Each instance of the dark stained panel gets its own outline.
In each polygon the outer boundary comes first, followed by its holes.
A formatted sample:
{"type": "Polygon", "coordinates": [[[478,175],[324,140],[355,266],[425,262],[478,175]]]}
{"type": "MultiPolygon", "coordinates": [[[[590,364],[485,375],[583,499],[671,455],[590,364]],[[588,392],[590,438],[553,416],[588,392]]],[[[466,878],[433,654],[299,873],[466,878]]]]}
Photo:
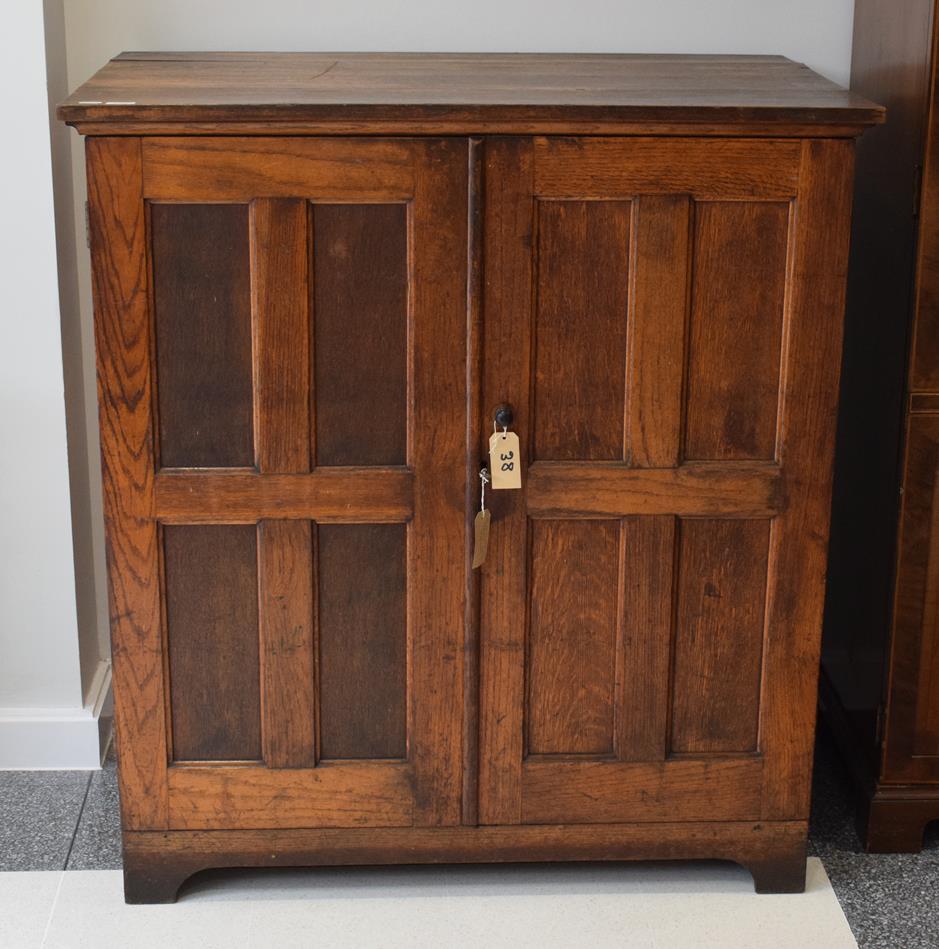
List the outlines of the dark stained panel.
{"type": "Polygon", "coordinates": [[[775,454],[789,219],[789,204],[777,202],[705,202],[695,206],[694,255],[685,448],[684,457],[695,460],[773,459],[775,454]]]}
{"type": "Polygon", "coordinates": [[[614,751],[613,722],[619,535],[619,521],[534,520],[531,524],[531,613],[528,648],[529,658],[527,737],[529,754],[610,754],[614,751]]]}
{"type": "Polygon", "coordinates": [[[247,205],[156,204],[150,206],[157,363],[156,369],[159,416],[160,463],[164,467],[236,467],[254,465],[253,432],[250,278],[247,205]]]}
{"type": "Polygon", "coordinates": [[[317,531],[320,742],[320,758],[404,758],[407,752],[406,526],[399,524],[357,525],[319,525],[317,531]]]}
{"type": "Polygon", "coordinates": [[[256,760],[261,758],[259,677],[258,590],[256,531],[254,525],[164,526],[165,579],[173,743],[174,760],[256,760]]]}
{"type": "Polygon", "coordinates": [[[617,201],[542,201],[537,204],[538,245],[534,367],[534,458],[540,460],[582,459],[619,460],[624,457],[625,385],[630,203],[617,201]]]}
{"type": "Polygon", "coordinates": [[[394,465],[406,463],[407,340],[407,207],[403,204],[362,205],[320,204],[313,206],[313,299],[315,459],[319,465],[394,465]]]}
{"type": "Polygon", "coordinates": [[[682,753],[749,752],[757,749],[770,521],[766,520],[690,519],[681,521],[674,659],[671,752],[682,753]]]}

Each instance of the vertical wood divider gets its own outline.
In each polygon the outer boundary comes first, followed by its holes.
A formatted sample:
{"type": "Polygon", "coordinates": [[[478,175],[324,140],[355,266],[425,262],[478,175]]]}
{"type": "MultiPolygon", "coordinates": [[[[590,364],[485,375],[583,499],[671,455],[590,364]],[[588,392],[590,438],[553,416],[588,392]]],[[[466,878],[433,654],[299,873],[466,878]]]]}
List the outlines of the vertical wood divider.
{"type": "Polygon", "coordinates": [[[308,222],[307,201],[300,199],[256,199],[251,203],[250,234],[252,280],[252,316],[254,335],[255,413],[256,460],[260,473],[304,473],[310,471],[310,347],[308,222]]]}
{"type": "Polygon", "coordinates": [[[413,147],[416,166],[414,201],[411,206],[411,252],[410,379],[409,460],[415,475],[414,514],[408,529],[407,550],[408,695],[410,730],[408,754],[413,770],[415,803],[414,822],[417,826],[452,825],[462,823],[463,763],[464,628],[466,612],[465,519],[459,516],[465,505],[467,403],[466,382],[466,301],[467,139],[416,140],[413,147]],[[440,228],[440,220],[463,222],[459,228],[440,228]],[[461,714],[453,714],[455,701],[461,714]]]}
{"type": "Polygon", "coordinates": [[[474,540],[474,522],[480,490],[479,472],[482,408],[480,394],[482,363],[482,280],[483,268],[482,215],[484,143],[480,138],[470,139],[468,157],[468,180],[467,353],[466,508],[466,564],[467,586],[465,620],[464,665],[464,746],[462,823],[471,826],[478,824],[479,742],[479,607],[480,588],[478,572],[472,568],[474,540]]]}
{"type": "MultiPolygon", "coordinates": [[[[311,455],[309,271],[310,267],[308,201],[301,199],[256,199],[250,204],[256,461],[260,474],[310,472],[311,455]]],[[[258,527],[259,630],[260,635],[262,751],[265,763],[272,768],[312,767],[317,762],[316,731],[313,527],[307,520],[261,520],[258,527]]]]}
{"type": "Polygon", "coordinates": [[[627,385],[626,458],[635,467],[673,467],[680,463],[680,453],[690,285],[691,243],[690,237],[691,201],[687,195],[644,195],[634,200],[631,233],[630,265],[632,270],[629,322],[627,385]]]}
{"type": "Polygon", "coordinates": [[[667,755],[672,638],[676,518],[668,515],[624,518],[621,522],[618,659],[621,670],[617,676],[614,716],[615,747],[617,758],[622,761],[664,761],[667,755]]]}
{"type": "MultiPolygon", "coordinates": [[[[498,530],[492,530],[487,564],[482,567],[480,617],[480,752],[479,819],[482,824],[516,824],[521,822],[521,764],[524,754],[525,658],[528,576],[528,520],[524,490],[492,492],[493,520],[498,519],[498,530]]],[[[486,142],[486,192],[484,218],[484,246],[492,252],[487,258],[484,288],[485,334],[483,342],[482,400],[485,412],[503,400],[515,407],[515,429],[520,436],[523,461],[531,453],[530,392],[533,299],[532,246],[535,236],[533,187],[534,167],[531,138],[502,138],[486,142]]],[[[485,451],[489,432],[482,428],[479,449],[485,451]]]]}

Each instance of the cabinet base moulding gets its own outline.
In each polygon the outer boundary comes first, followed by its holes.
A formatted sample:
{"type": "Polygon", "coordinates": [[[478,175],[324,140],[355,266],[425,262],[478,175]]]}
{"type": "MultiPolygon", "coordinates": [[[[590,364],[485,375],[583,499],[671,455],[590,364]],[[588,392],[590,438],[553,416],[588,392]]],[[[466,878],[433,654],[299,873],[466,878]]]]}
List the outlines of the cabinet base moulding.
{"type": "Polygon", "coordinates": [[[471,863],[512,863],[566,861],[715,860],[736,862],[751,872],[757,893],[791,893],[804,891],[806,866],[806,822],[705,822],[634,824],[291,830],[162,831],[128,831],[123,834],[125,899],[130,903],[173,903],[184,880],[203,870],[223,868],[302,867],[471,863]]]}
{"type": "Polygon", "coordinates": [[[923,792],[919,795],[892,794],[889,788],[876,790],[871,797],[862,804],[858,820],[858,830],[867,852],[872,853],[918,853],[922,850],[926,826],[934,821],[939,821],[939,788],[923,792]]]}

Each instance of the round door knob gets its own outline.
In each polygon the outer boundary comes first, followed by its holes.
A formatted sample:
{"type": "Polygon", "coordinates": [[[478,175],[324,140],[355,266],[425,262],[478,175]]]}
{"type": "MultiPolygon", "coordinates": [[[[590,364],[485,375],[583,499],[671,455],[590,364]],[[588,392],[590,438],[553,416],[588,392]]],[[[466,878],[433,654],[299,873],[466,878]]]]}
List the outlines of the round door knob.
{"type": "Polygon", "coordinates": [[[514,414],[512,408],[509,404],[501,404],[494,410],[494,422],[498,428],[507,429],[512,426],[514,419],[514,414]]]}

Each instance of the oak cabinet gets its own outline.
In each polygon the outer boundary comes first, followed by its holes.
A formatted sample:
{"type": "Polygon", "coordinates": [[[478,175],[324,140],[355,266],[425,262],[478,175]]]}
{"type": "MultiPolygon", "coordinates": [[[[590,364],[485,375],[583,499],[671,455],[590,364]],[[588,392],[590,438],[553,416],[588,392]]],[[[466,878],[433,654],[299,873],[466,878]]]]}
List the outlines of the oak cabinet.
{"type": "Polygon", "coordinates": [[[857,0],[852,81],[861,90],[889,102],[890,120],[863,141],[859,150],[853,259],[848,286],[848,330],[838,442],[837,493],[832,532],[832,569],[826,610],[822,700],[825,713],[858,787],[859,832],[866,849],[875,852],[916,852],[922,848],[926,825],[939,819],[939,446],[939,154],[937,37],[939,29],[935,0],[916,0],[898,8],[885,0],[857,0]]]}
{"type": "Polygon", "coordinates": [[[127,899],[172,899],[185,876],[209,866],[514,860],[720,857],[745,863],[762,891],[802,888],[854,136],[881,111],[782,58],[334,56],[328,80],[309,79],[322,55],[124,54],[74,95],[59,113],[86,133],[127,899]],[[470,568],[481,467],[498,404],[510,404],[522,450],[522,489],[490,491],[491,541],[481,569],[470,568]],[[710,84],[703,105],[686,90],[710,84]]]}

